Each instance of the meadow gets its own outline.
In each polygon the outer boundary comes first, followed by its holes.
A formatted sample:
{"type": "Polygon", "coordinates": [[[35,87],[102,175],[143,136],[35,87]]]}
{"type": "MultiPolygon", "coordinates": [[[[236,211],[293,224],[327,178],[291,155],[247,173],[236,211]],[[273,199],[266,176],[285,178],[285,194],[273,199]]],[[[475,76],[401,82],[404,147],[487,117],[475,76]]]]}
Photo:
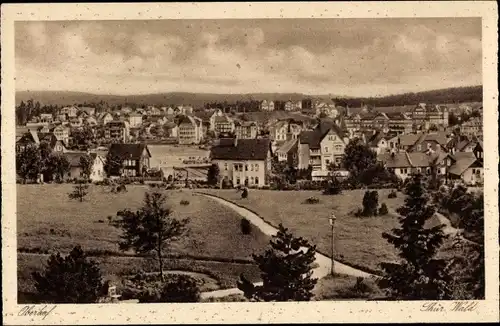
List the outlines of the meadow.
{"type": "MultiPolygon", "coordinates": [[[[30,292],[34,290],[30,274],[36,270],[40,270],[48,258],[47,254],[55,252],[68,253],[75,245],[79,245],[99,262],[106,279],[119,279],[123,276],[145,270],[154,270],[153,262],[142,257],[133,257],[134,252],[121,252],[118,247],[121,231],[109,224],[108,216],[115,218],[117,211],[128,208],[134,210],[141,206],[146,192],[150,190],[147,186],[127,186],[127,193],[117,194],[110,193],[106,187],[91,185],[86,200],[82,202],[68,199],[68,193],[72,191],[73,184],[48,184],[44,185],[17,185],[18,278],[19,292],[30,292]]],[[[240,229],[240,216],[230,209],[220,205],[207,198],[182,190],[164,190],[168,197],[168,205],[173,211],[172,216],[176,218],[190,218],[188,233],[180,241],[172,243],[165,260],[165,269],[190,271],[204,274],[217,281],[206,289],[235,287],[241,272],[253,280],[257,280],[259,275],[258,267],[252,263],[251,254],[260,252],[269,244],[269,237],[253,227],[251,234],[245,236],[240,229]],[[190,205],[180,205],[181,200],[188,200],[190,205]]]]}
{"type": "Polygon", "coordinates": [[[364,217],[356,217],[353,212],[362,206],[363,190],[343,191],[342,194],[333,196],[323,195],[318,191],[290,191],[250,190],[248,198],[242,199],[239,193],[234,190],[205,189],[201,191],[223,198],[243,207],[247,208],[259,215],[269,223],[275,226],[281,223],[295,234],[304,237],[316,245],[319,251],[329,256],[331,252],[331,229],[329,223],[329,218],[333,212],[336,216],[335,229],[335,258],[352,266],[361,268],[368,271],[379,271],[379,263],[387,261],[394,261],[397,257],[393,247],[382,237],[382,233],[389,231],[398,226],[398,221],[394,211],[403,204],[404,194],[398,193],[398,198],[388,198],[389,190],[378,190],[379,196],[379,205],[384,202],[388,206],[389,214],[384,216],[364,217]],[[317,204],[306,204],[305,200],[310,197],[317,197],[321,201],[317,204]]]}

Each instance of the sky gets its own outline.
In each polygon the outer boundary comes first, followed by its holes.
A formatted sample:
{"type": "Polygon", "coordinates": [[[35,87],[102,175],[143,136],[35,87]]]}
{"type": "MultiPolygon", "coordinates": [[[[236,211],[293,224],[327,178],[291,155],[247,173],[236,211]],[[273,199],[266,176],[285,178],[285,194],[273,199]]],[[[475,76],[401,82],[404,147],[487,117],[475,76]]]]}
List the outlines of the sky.
{"type": "Polygon", "coordinates": [[[16,91],[62,90],[121,95],[179,92],[215,93],[224,94],[247,93],[295,92],[314,95],[375,96],[453,87],[482,84],[482,63],[481,18],[396,18],[373,19],[270,19],[206,20],[84,21],[16,22],[15,35],[16,91]]]}

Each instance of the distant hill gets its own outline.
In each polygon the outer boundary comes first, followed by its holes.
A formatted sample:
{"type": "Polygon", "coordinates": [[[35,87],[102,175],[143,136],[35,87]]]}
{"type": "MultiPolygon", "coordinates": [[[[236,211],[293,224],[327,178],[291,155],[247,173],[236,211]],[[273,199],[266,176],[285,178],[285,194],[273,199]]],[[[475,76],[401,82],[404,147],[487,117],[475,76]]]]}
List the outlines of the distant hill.
{"type": "Polygon", "coordinates": [[[482,102],[483,98],[483,86],[471,86],[467,87],[450,88],[414,93],[408,93],[379,97],[358,98],[338,97],[333,100],[338,104],[344,106],[348,105],[351,107],[359,107],[362,105],[370,105],[376,107],[386,107],[395,106],[414,105],[419,103],[436,104],[445,104],[471,102],[482,102]]]}
{"type": "Polygon", "coordinates": [[[90,103],[106,102],[110,105],[124,105],[128,104],[166,106],[171,105],[191,105],[196,108],[201,108],[205,103],[220,102],[235,103],[236,101],[263,100],[285,101],[290,100],[296,101],[308,98],[326,99],[331,98],[341,105],[348,105],[352,107],[358,107],[362,104],[377,106],[411,105],[421,102],[440,104],[445,103],[482,102],[482,86],[471,86],[469,87],[449,88],[445,89],[414,93],[409,93],[380,97],[361,98],[321,95],[311,95],[296,93],[265,93],[243,94],[221,94],[187,93],[180,92],[139,95],[103,95],[79,92],[63,91],[22,91],[16,92],[16,104],[31,99],[38,101],[43,105],[68,105],[90,103]]]}

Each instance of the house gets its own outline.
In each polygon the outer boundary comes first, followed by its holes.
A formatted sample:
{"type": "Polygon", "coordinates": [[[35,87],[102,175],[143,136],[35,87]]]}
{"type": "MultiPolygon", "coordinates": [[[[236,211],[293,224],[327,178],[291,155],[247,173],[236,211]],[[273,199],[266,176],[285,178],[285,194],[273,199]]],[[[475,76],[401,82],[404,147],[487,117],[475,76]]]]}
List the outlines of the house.
{"type": "Polygon", "coordinates": [[[98,123],[96,118],[92,115],[88,116],[84,121],[84,124],[88,125],[94,127],[92,126],[97,126],[98,123]]]}
{"type": "Polygon", "coordinates": [[[236,121],[234,124],[234,130],[236,138],[242,139],[246,139],[257,138],[257,137],[259,130],[257,123],[253,121],[236,121]]]}
{"type": "Polygon", "coordinates": [[[196,117],[188,116],[181,116],[178,122],[178,140],[180,145],[184,145],[199,144],[204,138],[202,120],[196,117]]]}
{"type": "Polygon", "coordinates": [[[81,112],[85,112],[88,116],[93,116],[95,115],[96,109],[94,107],[84,106],[83,107],[79,107],[79,111],[81,112]]]}
{"type": "Polygon", "coordinates": [[[40,122],[52,124],[50,123],[53,123],[53,118],[52,114],[49,114],[44,113],[40,114],[40,122]]]}
{"type": "Polygon", "coordinates": [[[124,106],[123,108],[122,106],[119,112],[122,114],[129,114],[134,111],[133,110],[132,108],[128,106],[124,106]]]}
{"type": "Polygon", "coordinates": [[[235,132],[234,131],[235,126],[233,120],[226,115],[221,115],[223,116],[216,116],[214,120],[214,130],[216,134],[223,134],[235,132]]]}
{"type": "Polygon", "coordinates": [[[60,114],[64,114],[67,115],[68,118],[73,118],[77,116],[78,112],[78,108],[75,106],[66,106],[68,107],[64,107],[60,110],[60,114]]]}
{"type": "Polygon", "coordinates": [[[271,142],[269,139],[248,139],[227,138],[223,139],[219,139],[211,149],[210,156],[213,164],[217,164],[219,168],[221,180],[225,179],[232,182],[233,186],[243,185],[251,187],[262,187],[269,184],[269,174],[271,170],[271,161],[272,157],[271,142]]]}
{"type": "MultiPolygon", "coordinates": [[[[449,170],[449,178],[452,180],[459,180],[463,181],[466,185],[473,186],[480,185],[484,183],[484,174],[483,161],[479,159],[476,153],[472,152],[458,152],[450,156],[453,158],[453,162],[449,170]]],[[[480,156],[482,158],[482,150],[480,156]]]]}
{"type": "Polygon", "coordinates": [[[299,135],[298,150],[298,169],[306,169],[310,164],[313,170],[321,170],[326,171],[332,162],[337,165],[340,164],[344,153],[345,147],[349,141],[347,137],[339,127],[335,123],[328,121],[321,121],[319,125],[313,130],[304,131],[299,135]]]}
{"type": "Polygon", "coordinates": [[[449,141],[451,139],[446,132],[432,132],[430,133],[424,133],[416,134],[420,136],[415,143],[407,148],[405,149],[410,152],[425,152],[430,150],[435,151],[445,150],[449,141]]]}
{"type": "Polygon", "coordinates": [[[277,149],[276,154],[277,157],[279,162],[287,162],[287,165],[296,167],[298,164],[298,140],[296,139],[291,139],[287,141],[281,146],[281,147],[277,149]]]}
{"type": "Polygon", "coordinates": [[[169,106],[166,110],[166,114],[170,116],[170,115],[174,115],[174,108],[170,107],[169,106]]]}
{"type": "Polygon", "coordinates": [[[385,152],[388,151],[389,146],[388,142],[389,138],[387,135],[380,131],[374,131],[365,141],[369,148],[374,151],[377,155],[385,152]]]}
{"type": "Polygon", "coordinates": [[[335,103],[331,100],[326,100],[328,101],[316,102],[315,103],[314,108],[318,117],[323,114],[331,118],[335,118],[339,115],[339,111],[336,107],[335,103]]]}
{"type": "Polygon", "coordinates": [[[210,129],[211,131],[215,131],[215,121],[216,117],[221,117],[225,114],[220,109],[216,109],[210,116],[209,120],[210,124],[210,129]]]}
{"type": "Polygon", "coordinates": [[[107,123],[104,127],[104,137],[108,140],[116,141],[125,143],[129,141],[130,137],[130,129],[129,125],[127,121],[118,121],[114,120],[107,123]]]}
{"type": "Polygon", "coordinates": [[[122,168],[118,171],[113,171],[110,175],[128,176],[132,177],[137,176],[141,176],[146,171],[150,168],[150,162],[151,154],[146,144],[115,143],[110,146],[109,150],[110,156],[119,159],[122,163],[122,168]]]}
{"type": "Polygon", "coordinates": [[[105,178],[105,174],[104,167],[105,158],[102,156],[95,153],[79,152],[67,152],[63,154],[68,160],[70,164],[70,170],[66,175],[65,179],[78,179],[84,177],[80,159],[85,155],[89,155],[92,161],[92,165],[91,172],[89,178],[92,182],[101,181],[105,178]]]}
{"type": "Polygon", "coordinates": [[[69,137],[70,129],[64,126],[61,125],[56,127],[53,130],[53,134],[55,135],[56,139],[61,141],[67,146],[69,143],[69,137]]]}
{"type": "Polygon", "coordinates": [[[483,131],[483,125],[482,118],[478,117],[475,117],[465,122],[460,125],[460,130],[463,135],[470,136],[475,136],[482,135],[483,131]]]}
{"type": "Polygon", "coordinates": [[[81,128],[83,125],[83,119],[80,117],[74,117],[69,119],[69,125],[73,128],[81,128]]]}
{"type": "Polygon", "coordinates": [[[272,101],[263,100],[261,103],[260,107],[261,111],[274,111],[275,109],[275,103],[272,101]]]}
{"type": "Polygon", "coordinates": [[[177,107],[179,114],[186,115],[192,115],[194,110],[192,106],[186,105],[188,106],[182,105],[177,107]]]}
{"type": "Polygon", "coordinates": [[[142,115],[138,113],[134,112],[133,112],[129,114],[128,119],[129,124],[131,128],[137,128],[141,126],[142,124],[142,115]]]}
{"type": "Polygon", "coordinates": [[[100,123],[101,125],[105,125],[109,122],[113,121],[114,119],[112,114],[108,112],[103,112],[99,114],[97,118],[99,124],[100,123]]]}
{"type": "Polygon", "coordinates": [[[435,167],[437,175],[447,175],[448,168],[452,165],[452,161],[449,157],[449,155],[443,152],[435,153],[408,152],[392,150],[390,153],[385,153],[377,156],[377,160],[382,163],[383,163],[386,168],[404,181],[406,179],[415,173],[420,173],[430,175],[435,167]]]}
{"type": "Polygon", "coordinates": [[[304,123],[300,121],[297,121],[293,119],[288,119],[284,120],[279,120],[277,121],[269,127],[270,131],[270,138],[275,142],[280,144],[284,143],[287,139],[297,139],[304,128],[304,123]]]}

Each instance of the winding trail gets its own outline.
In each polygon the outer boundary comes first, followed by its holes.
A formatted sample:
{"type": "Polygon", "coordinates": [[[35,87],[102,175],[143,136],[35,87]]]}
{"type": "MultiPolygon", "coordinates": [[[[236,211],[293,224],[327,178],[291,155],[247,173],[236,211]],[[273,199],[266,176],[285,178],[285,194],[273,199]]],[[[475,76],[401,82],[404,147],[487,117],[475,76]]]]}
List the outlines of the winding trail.
{"type": "MultiPolygon", "coordinates": [[[[242,216],[247,219],[255,226],[261,230],[265,234],[269,236],[277,235],[276,234],[278,230],[256,214],[247,209],[237,205],[229,201],[213,195],[196,192],[192,194],[209,198],[227,207],[232,209],[242,216]]],[[[319,279],[329,275],[331,270],[331,258],[317,252],[315,256],[317,266],[313,270],[313,276],[319,279]]],[[[335,272],[339,274],[343,274],[358,277],[370,277],[374,275],[368,273],[343,264],[335,260],[335,272]]],[[[218,290],[209,292],[205,292],[201,294],[202,299],[223,297],[242,293],[238,288],[230,288],[232,289],[218,290]]],[[[263,283],[256,283],[256,285],[260,285],[263,283]]]]}

